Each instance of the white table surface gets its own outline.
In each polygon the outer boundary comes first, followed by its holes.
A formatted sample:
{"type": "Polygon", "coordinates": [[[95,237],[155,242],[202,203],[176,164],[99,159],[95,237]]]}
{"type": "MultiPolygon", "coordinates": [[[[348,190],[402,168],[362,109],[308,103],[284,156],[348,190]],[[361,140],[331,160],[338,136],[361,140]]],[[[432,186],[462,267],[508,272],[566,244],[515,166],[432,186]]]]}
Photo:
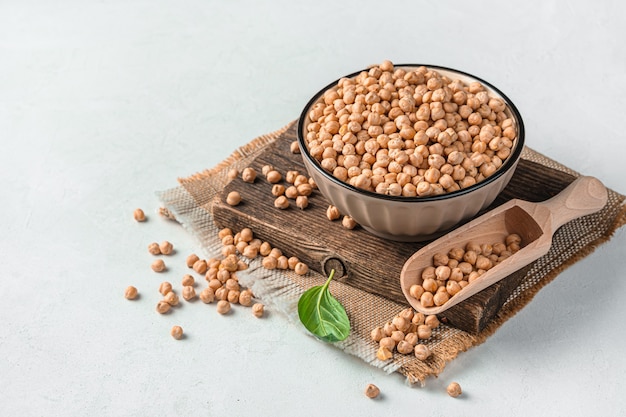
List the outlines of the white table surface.
{"type": "Polygon", "coordinates": [[[258,320],[241,308],[226,318],[201,303],[189,304],[166,317],[155,313],[157,283],[166,279],[177,284],[186,270],[184,258],[200,246],[183,228],[154,214],[159,204],[154,192],[177,186],[177,179],[213,166],[242,144],[295,120],[311,95],[333,79],[380,61],[435,64],[461,69],[493,82],[517,104],[524,118],[529,146],[624,193],[626,142],[623,122],[626,105],[626,3],[617,1],[431,2],[295,1],[125,0],[1,0],[0,7],[0,275],[2,282],[0,319],[0,416],[138,416],[171,415],[250,416],[523,415],[562,416],[625,415],[626,343],[626,230],[618,230],[611,241],[568,269],[483,344],[459,355],[437,379],[429,379],[425,388],[409,387],[401,375],[389,375],[306,335],[277,313],[258,320]],[[178,252],[167,260],[172,268],[160,276],[150,271],[147,243],[168,239],[178,252]],[[466,392],[458,400],[446,396],[445,386],[457,380],[466,392]],[[369,382],[380,386],[382,397],[372,402],[362,392],[369,382]],[[138,286],[142,298],[131,303],[122,297],[126,285],[138,286]],[[182,325],[189,337],[178,342],[168,335],[172,324],[182,325]],[[150,221],[140,225],[131,219],[135,207],[145,208],[150,221]]]}

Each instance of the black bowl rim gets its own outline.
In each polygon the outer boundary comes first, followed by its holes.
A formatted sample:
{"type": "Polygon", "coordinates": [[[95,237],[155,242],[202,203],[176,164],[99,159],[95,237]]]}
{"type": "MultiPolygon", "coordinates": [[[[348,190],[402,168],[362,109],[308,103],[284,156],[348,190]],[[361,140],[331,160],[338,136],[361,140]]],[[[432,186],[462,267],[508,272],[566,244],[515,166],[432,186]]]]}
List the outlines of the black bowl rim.
{"type": "Polygon", "coordinates": [[[337,79],[318,91],[308,102],[301,113],[297,126],[297,138],[302,152],[306,159],[313,164],[324,177],[336,184],[350,191],[377,199],[400,202],[426,202],[439,201],[458,197],[473,192],[494,182],[514,166],[518,161],[525,143],[525,130],[521,115],[514,103],[499,89],[490,83],[472,74],[452,68],[437,65],[419,64],[394,64],[394,68],[407,67],[425,67],[429,69],[449,71],[470,77],[486,85],[501,96],[506,102],[516,120],[518,128],[517,145],[512,153],[498,170],[491,176],[467,188],[438,195],[420,197],[394,196],[373,192],[355,187],[348,183],[340,180],[322,168],[318,161],[310,155],[303,133],[304,124],[311,106],[329,89],[335,86],[342,78],[353,78],[362,72],[367,71],[372,67],[363,69],[337,79]]]}

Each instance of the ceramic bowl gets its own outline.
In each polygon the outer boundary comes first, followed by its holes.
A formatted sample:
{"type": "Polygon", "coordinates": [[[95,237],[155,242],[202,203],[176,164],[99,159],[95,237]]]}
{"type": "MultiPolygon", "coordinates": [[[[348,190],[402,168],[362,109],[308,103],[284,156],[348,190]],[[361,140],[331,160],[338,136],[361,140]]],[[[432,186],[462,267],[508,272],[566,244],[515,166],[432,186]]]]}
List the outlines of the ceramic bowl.
{"type": "MultiPolygon", "coordinates": [[[[332,205],[336,206],[342,214],[350,215],[357,223],[370,233],[385,239],[400,241],[422,241],[434,239],[463,222],[473,217],[482,209],[490,205],[509,182],[518,164],[524,143],[524,126],[520,113],[512,102],[498,89],[486,81],[461,71],[433,65],[423,65],[453,80],[462,80],[466,85],[477,80],[483,85],[491,97],[499,97],[506,103],[505,114],[514,121],[517,132],[510,155],[495,173],[472,186],[444,194],[419,197],[392,196],[369,191],[355,187],[337,178],[331,173],[323,169],[319,162],[311,156],[306,141],[307,127],[310,122],[308,115],[311,108],[322,99],[324,92],[337,85],[339,79],[322,88],[308,103],[302,111],[297,128],[298,142],[304,163],[311,177],[315,180],[320,191],[332,205]]],[[[408,69],[422,66],[422,64],[394,65],[394,68],[408,69]]],[[[365,69],[343,77],[354,78],[365,69]]]]}

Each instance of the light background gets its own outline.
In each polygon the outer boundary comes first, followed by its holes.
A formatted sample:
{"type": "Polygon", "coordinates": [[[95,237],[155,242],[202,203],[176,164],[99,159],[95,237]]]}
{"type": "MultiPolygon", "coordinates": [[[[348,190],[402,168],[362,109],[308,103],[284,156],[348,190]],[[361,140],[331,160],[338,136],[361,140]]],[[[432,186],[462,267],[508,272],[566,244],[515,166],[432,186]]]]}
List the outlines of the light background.
{"type": "Polygon", "coordinates": [[[1,0],[0,5],[0,247],[0,416],[114,416],[191,415],[230,416],[543,415],[557,416],[626,415],[622,384],[626,376],[625,343],[626,235],[623,229],[593,254],[564,272],[485,343],[462,354],[424,388],[407,386],[401,375],[388,375],[306,335],[275,313],[260,321],[240,308],[229,318],[216,315],[213,308],[196,302],[164,317],[154,312],[157,283],[166,279],[176,283],[185,272],[184,257],[200,247],[181,227],[155,216],[157,191],[177,186],[176,179],[209,168],[258,135],[278,129],[296,118],[311,95],[332,80],[387,58],[397,63],[436,64],[461,69],[492,82],[515,102],[524,118],[529,146],[624,193],[626,143],[623,125],[626,96],[625,2],[616,1],[389,1],[296,1],[122,0],[1,0]],[[157,276],[148,269],[147,243],[169,239],[178,250],[167,273],[157,276]],[[462,398],[448,398],[444,387],[454,379],[466,390],[462,398]],[[378,384],[383,396],[374,402],[362,394],[366,383],[378,384]],[[123,299],[124,287],[135,284],[143,296],[133,303],[123,299]],[[146,224],[135,223],[130,215],[135,207],[143,207],[151,218],[146,224]],[[171,325],[181,324],[189,337],[177,342],[168,335],[171,325]]]}

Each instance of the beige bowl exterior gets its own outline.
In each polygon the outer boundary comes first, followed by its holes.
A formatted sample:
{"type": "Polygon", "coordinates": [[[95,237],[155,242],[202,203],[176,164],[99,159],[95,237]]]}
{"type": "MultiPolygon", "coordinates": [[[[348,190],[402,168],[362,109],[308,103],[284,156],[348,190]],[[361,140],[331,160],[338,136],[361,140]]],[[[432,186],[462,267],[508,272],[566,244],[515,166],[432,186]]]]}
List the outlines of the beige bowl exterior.
{"type": "MultiPolygon", "coordinates": [[[[305,144],[306,128],[308,124],[308,111],[319,99],[323,92],[337,83],[335,82],[324,88],[311,100],[302,113],[298,127],[298,141],[305,166],[321,192],[331,204],[335,205],[341,213],[349,215],[366,230],[373,234],[386,239],[400,241],[423,241],[436,238],[460,223],[473,217],[481,210],[490,205],[509,182],[518,164],[524,141],[524,132],[523,123],[518,111],[508,98],[498,90],[485,81],[458,71],[425,64],[452,79],[459,79],[466,83],[478,81],[484,85],[491,96],[503,98],[507,105],[506,113],[516,122],[518,133],[510,156],[495,174],[471,187],[458,191],[437,196],[421,197],[393,197],[359,189],[334,177],[331,173],[325,171],[315,159],[311,157],[305,144]]],[[[421,65],[397,65],[395,67],[417,67],[421,65]]],[[[357,72],[346,77],[357,76],[357,72]]]]}

